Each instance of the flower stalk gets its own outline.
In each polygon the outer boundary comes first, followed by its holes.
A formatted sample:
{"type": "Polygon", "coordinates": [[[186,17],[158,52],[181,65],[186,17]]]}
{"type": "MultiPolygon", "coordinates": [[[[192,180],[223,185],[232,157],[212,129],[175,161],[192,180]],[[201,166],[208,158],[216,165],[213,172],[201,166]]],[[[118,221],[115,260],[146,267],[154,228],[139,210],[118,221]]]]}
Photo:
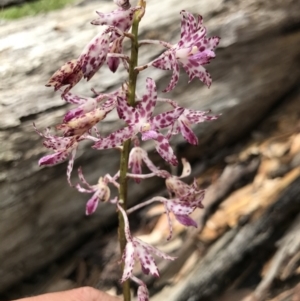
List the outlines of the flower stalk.
{"type": "MultiPolygon", "coordinates": [[[[129,74],[127,100],[128,105],[135,106],[135,102],[136,86],[138,71],[135,70],[138,64],[138,31],[139,23],[141,19],[141,15],[138,10],[134,15],[131,33],[131,54],[129,64],[129,74]]],[[[123,201],[119,203],[126,212],[127,207],[128,185],[127,177],[129,156],[131,145],[131,140],[129,139],[123,143],[121,150],[120,167],[120,179],[119,200],[123,201]]],[[[123,255],[127,242],[125,234],[125,225],[123,216],[120,210],[118,214],[119,225],[118,232],[121,255],[122,253],[123,255]]],[[[122,283],[124,301],[131,301],[130,288],[130,280],[128,279],[122,283]]],[[[140,0],[138,5],[142,7],[142,10],[144,10],[146,2],[142,0],[140,0]]],[[[122,263],[122,270],[124,270],[124,263],[122,263]]]]}

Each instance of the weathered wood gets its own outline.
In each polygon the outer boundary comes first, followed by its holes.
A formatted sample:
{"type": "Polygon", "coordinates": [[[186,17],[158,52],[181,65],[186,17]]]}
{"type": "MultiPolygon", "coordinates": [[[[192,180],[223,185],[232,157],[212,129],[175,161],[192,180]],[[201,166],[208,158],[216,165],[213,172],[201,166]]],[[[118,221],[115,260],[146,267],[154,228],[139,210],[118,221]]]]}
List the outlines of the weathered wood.
{"type": "MultiPolygon", "coordinates": [[[[255,292],[242,301],[261,301],[265,300],[270,290],[272,284],[276,277],[280,278],[279,277],[282,270],[286,267],[288,267],[295,257],[299,259],[300,239],[299,233],[300,225],[300,215],[298,215],[287,232],[284,236],[279,242],[278,250],[273,258],[267,271],[262,280],[255,290],[255,292]]],[[[295,270],[295,261],[294,263],[290,269],[295,270]]],[[[289,271],[288,275],[291,276],[292,273],[289,271]]]]}
{"type": "MultiPolygon", "coordinates": [[[[93,5],[80,6],[44,15],[4,24],[0,29],[0,56],[1,60],[0,103],[1,118],[0,123],[0,189],[1,201],[0,238],[0,291],[35,271],[69,250],[89,233],[110,222],[115,209],[104,204],[91,219],[84,216],[84,204],[87,198],[66,186],[65,164],[49,169],[40,169],[36,162],[45,152],[40,137],[33,132],[32,121],[40,129],[58,124],[67,108],[59,97],[43,86],[53,72],[64,62],[79,55],[83,47],[99,29],[88,22],[95,17],[91,11],[100,8],[93,5]]],[[[185,155],[194,160],[199,160],[228,143],[233,142],[254,126],[276,102],[296,85],[300,75],[298,47],[300,40],[300,33],[297,28],[300,12],[298,1],[286,1],[282,3],[247,1],[223,2],[219,0],[197,3],[193,0],[185,1],[175,0],[170,7],[169,2],[149,1],[145,19],[141,27],[141,36],[149,38],[159,38],[177,42],[179,35],[179,10],[184,9],[203,14],[209,31],[222,37],[216,60],[208,67],[215,82],[209,90],[195,80],[187,87],[187,77],[182,74],[179,86],[169,96],[194,109],[212,109],[214,113],[224,113],[219,120],[196,128],[196,132],[200,138],[199,147],[188,148],[184,147],[185,155]],[[162,16],[159,11],[163,11],[167,14],[162,16]]],[[[117,151],[94,152],[86,144],[79,152],[76,167],[81,165],[90,182],[94,183],[100,175],[118,169],[117,151]]],[[[126,77],[126,73],[121,71],[115,78],[104,69],[87,84],[81,83],[73,89],[80,94],[92,95],[90,90],[93,86],[97,91],[105,91],[117,87],[126,77]]],[[[170,76],[151,68],[140,75],[139,90],[143,90],[145,77],[152,76],[157,80],[159,90],[164,89],[170,76]]],[[[148,181],[143,185],[130,189],[132,202],[136,202],[159,186],[155,181],[148,181]]],[[[104,135],[120,126],[116,114],[112,114],[100,129],[104,135]]],[[[141,48],[141,64],[147,62],[162,50],[153,45],[154,54],[150,55],[149,48],[141,48]]],[[[113,7],[109,4],[101,4],[101,11],[108,11],[113,7]]],[[[180,143],[179,154],[184,146],[182,138],[177,138],[174,143],[180,143]]],[[[155,154],[155,161],[162,163],[155,154]]],[[[76,183],[76,171],[72,179],[76,183]]]]}

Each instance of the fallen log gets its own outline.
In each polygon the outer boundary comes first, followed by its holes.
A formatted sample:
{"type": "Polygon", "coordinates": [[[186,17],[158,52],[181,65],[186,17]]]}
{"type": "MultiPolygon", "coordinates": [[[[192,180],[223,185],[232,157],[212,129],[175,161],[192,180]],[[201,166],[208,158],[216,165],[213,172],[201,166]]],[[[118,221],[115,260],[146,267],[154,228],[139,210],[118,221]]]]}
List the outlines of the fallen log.
{"type": "MultiPolygon", "coordinates": [[[[89,234],[112,221],[113,208],[103,205],[91,219],[84,216],[84,205],[87,198],[66,186],[65,164],[51,169],[40,169],[36,162],[45,152],[40,139],[33,130],[32,122],[40,129],[57,124],[67,109],[61,99],[50,90],[42,87],[47,81],[50,75],[66,61],[77,56],[86,43],[94,36],[98,29],[88,24],[93,17],[92,11],[97,7],[93,4],[88,6],[80,6],[44,15],[4,24],[0,29],[0,54],[3,61],[1,65],[0,110],[1,114],[0,127],[0,191],[1,199],[0,242],[0,291],[28,276],[80,243],[89,234]]],[[[210,90],[200,86],[199,81],[193,81],[186,90],[187,77],[183,75],[176,91],[168,96],[195,109],[212,109],[214,113],[224,113],[219,120],[196,128],[200,142],[198,147],[187,148],[182,139],[173,140],[178,145],[178,153],[193,161],[203,160],[207,156],[242,137],[285,95],[297,85],[300,73],[298,48],[300,36],[297,26],[300,12],[299,3],[292,1],[273,4],[260,4],[258,0],[250,4],[244,1],[226,2],[215,0],[207,4],[197,4],[191,0],[184,2],[177,0],[172,5],[152,0],[147,7],[149,17],[145,18],[141,36],[148,38],[159,38],[177,42],[179,35],[179,9],[185,9],[202,14],[211,33],[222,36],[218,57],[209,67],[214,83],[210,90]],[[167,14],[163,19],[158,12],[163,9],[167,14]]],[[[81,164],[90,182],[95,182],[100,174],[118,170],[117,151],[94,152],[87,144],[80,150],[75,169],[81,164]]],[[[120,72],[115,79],[105,70],[86,85],[78,85],[74,92],[91,96],[90,88],[94,88],[98,91],[107,91],[116,87],[126,78],[126,72],[120,72]]],[[[137,202],[161,185],[154,181],[145,184],[130,190],[132,202],[137,202]]],[[[152,76],[157,80],[159,91],[165,87],[169,79],[166,74],[150,68],[148,73],[143,74],[139,83],[140,91],[144,86],[145,76],[152,76]]],[[[116,113],[100,129],[103,135],[120,126],[116,113]]],[[[145,48],[141,48],[141,63],[147,62],[154,56],[145,48]]],[[[112,8],[111,4],[102,4],[101,10],[106,11],[112,8]]],[[[157,155],[151,154],[158,164],[162,164],[157,155]]],[[[155,56],[162,49],[155,48],[155,56]]],[[[75,171],[72,180],[77,181],[75,171]]],[[[167,109],[162,105],[161,110],[167,109]]]]}

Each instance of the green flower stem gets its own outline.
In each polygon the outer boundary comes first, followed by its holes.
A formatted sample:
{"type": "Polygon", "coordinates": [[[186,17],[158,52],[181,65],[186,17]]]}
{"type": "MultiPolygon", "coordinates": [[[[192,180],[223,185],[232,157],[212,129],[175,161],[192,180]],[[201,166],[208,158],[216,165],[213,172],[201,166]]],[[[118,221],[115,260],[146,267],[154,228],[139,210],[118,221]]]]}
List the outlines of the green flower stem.
{"type": "MultiPolygon", "coordinates": [[[[132,42],[131,50],[131,54],[129,66],[129,83],[128,90],[127,101],[129,105],[134,106],[135,104],[136,83],[138,72],[134,69],[138,64],[138,28],[142,15],[138,10],[135,14],[131,32],[132,36],[131,42],[132,42]]],[[[127,206],[127,180],[128,164],[131,142],[132,141],[128,140],[123,143],[121,154],[120,167],[120,179],[119,200],[122,200],[121,206],[126,210],[127,206]]],[[[118,231],[121,254],[123,254],[126,244],[126,239],[124,229],[124,222],[122,214],[119,211],[119,227],[118,231]]],[[[130,281],[128,280],[123,283],[123,293],[124,301],[130,301],[131,298],[130,293],[130,281]]],[[[142,0],[140,0],[138,5],[144,8],[146,3],[142,0]]],[[[122,269],[122,271],[124,267],[124,263],[122,269]]]]}

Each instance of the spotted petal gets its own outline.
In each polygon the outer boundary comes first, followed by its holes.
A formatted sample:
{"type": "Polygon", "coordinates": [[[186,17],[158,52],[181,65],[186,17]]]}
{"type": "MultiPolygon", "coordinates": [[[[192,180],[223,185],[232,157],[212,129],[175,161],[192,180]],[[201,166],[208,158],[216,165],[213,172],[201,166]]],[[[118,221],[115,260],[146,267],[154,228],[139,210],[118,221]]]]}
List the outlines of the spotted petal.
{"type": "MultiPolygon", "coordinates": [[[[99,17],[91,22],[94,25],[104,25],[113,26],[119,29],[124,32],[127,32],[130,28],[132,24],[133,20],[133,15],[135,11],[140,9],[140,7],[136,7],[125,10],[122,9],[122,8],[112,11],[109,13],[103,13],[96,11],[99,17]]],[[[114,33],[112,39],[118,38],[118,34],[114,33]]]]}
{"type": "Polygon", "coordinates": [[[162,113],[155,116],[151,119],[152,129],[154,130],[158,130],[169,126],[173,124],[180,116],[183,113],[184,109],[185,108],[178,107],[174,109],[174,110],[162,113]]]}
{"type": "Polygon", "coordinates": [[[147,120],[151,117],[155,107],[157,98],[157,91],[155,83],[153,79],[151,78],[147,78],[146,81],[146,88],[147,92],[143,96],[142,101],[138,103],[140,116],[146,118],[147,120]]]}
{"type": "Polygon", "coordinates": [[[119,118],[124,120],[127,124],[131,124],[134,123],[134,118],[137,118],[137,120],[139,116],[136,112],[136,108],[129,106],[125,97],[117,97],[117,107],[116,107],[119,118]]]}
{"type": "Polygon", "coordinates": [[[196,77],[197,77],[205,84],[209,87],[211,86],[212,80],[211,76],[210,75],[206,69],[200,64],[196,61],[192,60],[188,60],[187,62],[182,62],[182,65],[189,77],[189,82],[190,82],[196,77]]]}
{"type": "Polygon", "coordinates": [[[177,60],[176,59],[175,51],[170,49],[171,50],[168,50],[162,54],[156,59],[151,63],[151,65],[159,69],[166,70],[172,70],[173,68],[173,62],[177,60]]]}
{"type": "Polygon", "coordinates": [[[197,223],[190,217],[187,215],[175,215],[175,217],[177,221],[185,226],[192,226],[196,228],[198,227],[197,223]]]}
{"type": "Polygon", "coordinates": [[[133,126],[129,126],[118,130],[104,138],[100,139],[94,144],[93,148],[98,149],[105,149],[112,148],[120,146],[123,142],[131,138],[136,134],[133,126]]]}
{"type": "MultiPolygon", "coordinates": [[[[121,54],[122,52],[123,37],[122,37],[115,39],[111,44],[109,49],[109,53],[116,53],[121,54]]],[[[110,70],[114,73],[117,71],[120,61],[120,58],[116,57],[107,57],[107,64],[110,70]]]]}
{"type": "Polygon", "coordinates": [[[127,242],[122,258],[124,262],[124,267],[123,274],[121,280],[121,282],[123,282],[130,278],[132,274],[135,261],[134,256],[135,258],[135,250],[133,242],[127,242]]]}
{"type": "Polygon", "coordinates": [[[63,162],[66,161],[70,153],[69,150],[64,150],[62,151],[56,152],[52,154],[42,157],[38,162],[39,166],[53,166],[63,162]]]}
{"type": "Polygon", "coordinates": [[[82,104],[86,102],[89,98],[84,97],[74,94],[70,92],[66,93],[61,97],[67,102],[73,104],[82,104]]]}
{"type": "Polygon", "coordinates": [[[65,114],[63,121],[65,123],[75,118],[75,117],[79,117],[79,116],[84,114],[85,113],[95,110],[97,106],[97,99],[91,98],[86,98],[86,101],[80,105],[76,108],[72,109],[65,114]]]}
{"type": "Polygon", "coordinates": [[[89,81],[92,77],[100,68],[106,60],[106,58],[109,48],[109,39],[110,39],[108,31],[104,31],[95,36],[90,42],[84,49],[78,60],[81,66],[82,71],[85,79],[86,77],[89,81]]]}
{"type": "Polygon", "coordinates": [[[83,75],[82,71],[81,70],[81,66],[79,60],[75,59],[65,63],[62,67],[53,74],[46,85],[48,87],[53,86],[56,92],[59,89],[63,86],[68,85],[68,87],[64,90],[63,94],[68,93],[70,89],[76,85],[81,79],[83,75]]]}
{"type": "Polygon", "coordinates": [[[86,215],[90,215],[94,213],[96,210],[98,206],[99,200],[97,193],[96,191],[93,196],[90,198],[86,204],[86,215]]]}
{"type": "Polygon", "coordinates": [[[155,143],[157,152],[159,153],[162,158],[171,164],[175,166],[178,164],[178,161],[171,147],[167,138],[166,138],[161,134],[160,133],[155,141],[155,143]]]}
{"type": "Polygon", "coordinates": [[[137,294],[138,300],[139,301],[149,301],[149,293],[147,289],[146,285],[140,285],[138,288],[137,294]]]}
{"type": "Polygon", "coordinates": [[[198,139],[196,135],[193,132],[189,126],[184,123],[185,122],[181,121],[182,120],[178,121],[179,130],[187,142],[188,142],[193,145],[197,145],[198,143],[198,139]]]}

